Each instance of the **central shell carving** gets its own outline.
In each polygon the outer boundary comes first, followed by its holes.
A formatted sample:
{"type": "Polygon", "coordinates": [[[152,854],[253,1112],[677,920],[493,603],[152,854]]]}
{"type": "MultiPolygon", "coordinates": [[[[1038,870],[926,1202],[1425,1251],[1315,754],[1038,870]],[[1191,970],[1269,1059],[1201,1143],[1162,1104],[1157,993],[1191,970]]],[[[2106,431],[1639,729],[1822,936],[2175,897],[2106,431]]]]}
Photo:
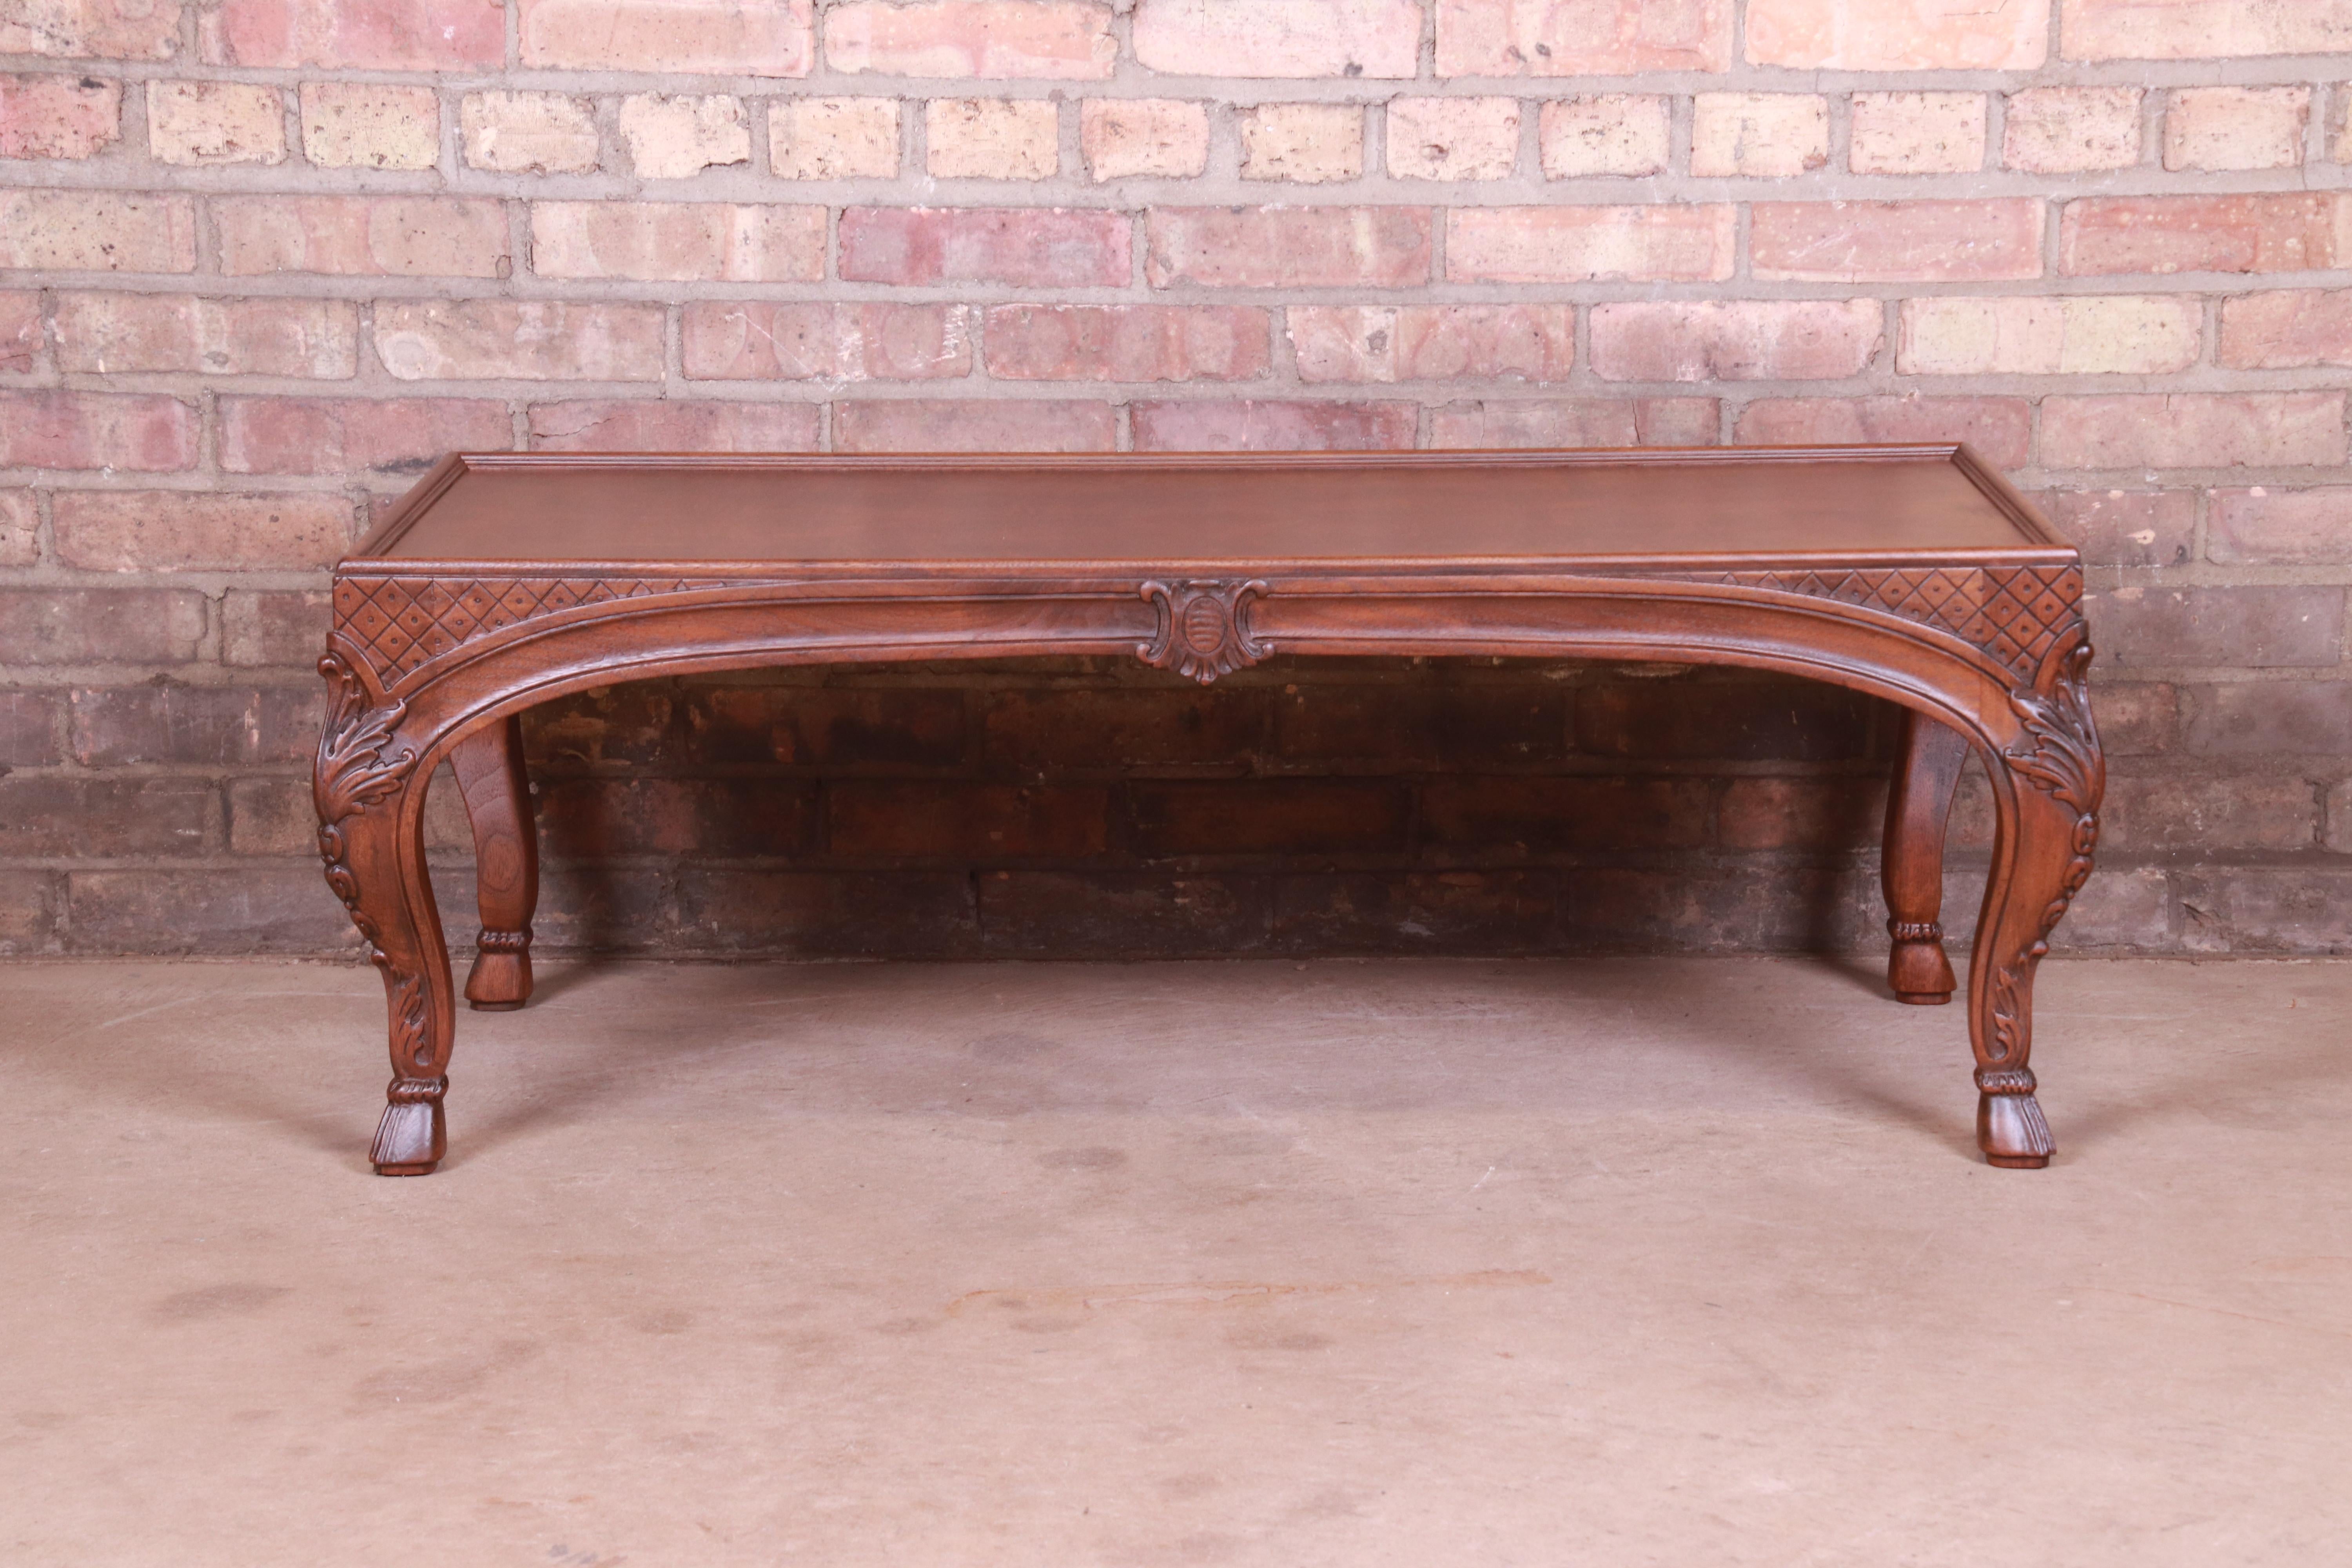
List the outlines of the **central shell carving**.
{"type": "Polygon", "coordinates": [[[1225,674],[1259,662],[1272,652],[1271,645],[1251,637],[1248,614],[1252,602],[1270,592],[1265,581],[1213,581],[1141,584],[1139,595],[1156,608],[1159,625],[1153,641],[1137,646],[1138,657],[1144,662],[1208,684],[1225,674]]]}

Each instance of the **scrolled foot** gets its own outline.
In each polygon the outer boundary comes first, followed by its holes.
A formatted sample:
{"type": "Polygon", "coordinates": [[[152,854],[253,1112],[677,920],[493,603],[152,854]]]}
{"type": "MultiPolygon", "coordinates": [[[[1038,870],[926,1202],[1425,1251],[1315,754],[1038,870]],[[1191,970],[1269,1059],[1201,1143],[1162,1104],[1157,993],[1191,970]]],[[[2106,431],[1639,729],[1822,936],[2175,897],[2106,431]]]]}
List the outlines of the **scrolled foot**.
{"type": "Polygon", "coordinates": [[[1942,945],[1940,923],[1888,921],[1888,931],[1893,940],[1888,966],[1888,980],[1897,1001],[1911,1005],[1936,1005],[1948,1004],[1957,981],[1942,945]]]}
{"type": "Polygon", "coordinates": [[[446,1130],[442,1101],[447,1087],[446,1077],[429,1079],[394,1079],[388,1087],[386,1106],[369,1158],[380,1176],[431,1174],[446,1152],[446,1130]]]}
{"type": "Polygon", "coordinates": [[[529,952],[532,934],[528,928],[518,931],[482,929],[478,939],[478,950],[464,991],[470,1008],[481,1011],[508,1011],[522,1007],[534,988],[529,952]]]}
{"type": "Polygon", "coordinates": [[[2054,1142],[2034,1094],[2035,1079],[2027,1069],[1979,1069],[1975,1076],[1980,1091],[1977,1137],[1989,1163],[2000,1167],[2031,1169],[2045,1168],[2054,1150],[2054,1142]]]}

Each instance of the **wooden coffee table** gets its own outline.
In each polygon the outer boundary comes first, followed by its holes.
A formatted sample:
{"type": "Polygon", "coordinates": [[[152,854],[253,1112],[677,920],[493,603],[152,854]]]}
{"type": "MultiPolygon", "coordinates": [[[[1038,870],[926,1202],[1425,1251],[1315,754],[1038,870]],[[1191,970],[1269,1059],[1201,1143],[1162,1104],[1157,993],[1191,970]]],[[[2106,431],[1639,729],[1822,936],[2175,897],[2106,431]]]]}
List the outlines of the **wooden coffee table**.
{"type": "Polygon", "coordinates": [[[2105,772],[2084,679],[2088,660],[2079,554],[1963,447],[1944,446],[1333,455],[890,458],[486,454],[444,459],[336,572],[315,794],[326,873],[386,979],[393,1079],[370,1159],[383,1174],[430,1173],[440,1159],[457,995],[425,858],[425,792],[438,763],[451,761],[476,831],[482,932],[465,994],[476,1007],[519,1006],[528,996],[537,851],[516,715],[533,703],[625,679],[830,662],[1121,654],[1204,684],[1279,652],[1289,655],[1544,656],[1735,665],[1808,676],[1891,700],[1906,714],[1883,860],[1896,996],[1943,1002],[1955,987],[1938,927],[1944,828],[1958,769],[1970,744],[1987,763],[1998,826],[1967,992],[1982,1150],[1996,1165],[2041,1167],[2053,1150],[2030,1067],[2032,976],[2049,934],[2090,871],[2105,772]]]}

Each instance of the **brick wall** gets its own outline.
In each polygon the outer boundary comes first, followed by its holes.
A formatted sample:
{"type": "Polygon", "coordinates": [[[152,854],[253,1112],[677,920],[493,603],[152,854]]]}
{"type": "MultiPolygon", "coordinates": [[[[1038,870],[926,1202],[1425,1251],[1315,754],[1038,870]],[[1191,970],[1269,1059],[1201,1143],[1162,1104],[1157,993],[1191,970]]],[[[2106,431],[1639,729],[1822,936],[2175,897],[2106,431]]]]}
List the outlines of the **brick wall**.
{"type": "MultiPolygon", "coordinates": [[[[0,0],[0,952],[338,950],[350,936],[310,857],[306,782],[325,563],[436,454],[452,447],[799,449],[1429,447],[1964,437],[2039,495],[2095,563],[2099,700],[2116,764],[2103,871],[2063,932],[2078,943],[2167,951],[2339,951],[2352,943],[2352,695],[2342,661],[2352,542],[2345,368],[2352,363],[2351,0],[0,0]]],[[[1536,665],[1275,664],[1203,693],[1119,664],[1000,665],[614,688],[534,719],[551,856],[547,940],[663,951],[1160,952],[1868,944],[1886,711],[1827,689],[1716,675],[1536,665]]],[[[455,874],[464,841],[446,789],[437,816],[455,874]]],[[[1980,852],[1985,813],[1971,784],[1958,836],[1980,852]]]]}

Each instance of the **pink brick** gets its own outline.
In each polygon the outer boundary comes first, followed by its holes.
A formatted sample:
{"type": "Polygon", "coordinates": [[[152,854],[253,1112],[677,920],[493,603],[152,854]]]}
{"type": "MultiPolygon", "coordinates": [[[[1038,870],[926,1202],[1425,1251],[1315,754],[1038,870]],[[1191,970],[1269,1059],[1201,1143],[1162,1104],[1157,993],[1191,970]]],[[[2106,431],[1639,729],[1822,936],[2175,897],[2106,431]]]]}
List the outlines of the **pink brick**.
{"type": "Polygon", "coordinates": [[[1927,397],[1911,396],[1766,398],[1748,405],[1738,417],[1734,439],[1740,445],[1807,445],[1840,443],[1965,441],[1983,459],[2001,468],[2023,467],[2031,453],[2032,410],[2026,399],[2000,397],[1927,397]]]}
{"type": "Polygon", "coordinates": [[[32,493],[26,490],[0,490],[0,566],[27,566],[37,559],[38,511],[32,493]]]}
{"type": "Polygon", "coordinates": [[[1131,277],[1131,223],[1125,214],[1097,210],[1011,208],[851,207],[841,216],[839,274],[842,279],[906,285],[973,281],[1049,288],[1125,285],[1131,277]]]}
{"type": "Polygon", "coordinates": [[[530,216],[532,270],[546,278],[750,281],[814,281],[824,278],[826,210],[820,206],[600,201],[534,202],[530,216]]]}
{"type": "Polygon", "coordinates": [[[1342,381],[1387,383],[1452,378],[1504,378],[1542,382],[1565,380],[1574,363],[1574,308],[1565,303],[1462,306],[1287,307],[1286,317],[1301,380],[1311,383],[1342,381]]]}
{"type": "Polygon", "coordinates": [[[368,83],[320,82],[302,84],[299,94],[304,156],[313,166],[428,170],[437,163],[440,142],[439,98],[431,88],[368,83]]]}
{"type": "Polygon", "coordinates": [[[1712,446],[1718,443],[1719,403],[1710,398],[1573,399],[1490,401],[1449,405],[1433,411],[1430,446],[1436,448],[1612,447],[1643,446],[1712,446]]]}
{"type": "Polygon", "coordinates": [[[2086,198],[2067,204],[2061,220],[2061,267],[2068,274],[2285,271],[2335,268],[2352,253],[2352,205],[2331,194],[2287,194],[2205,196],[2086,198]]]}
{"type": "Polygon", "coordinates": [[[1540,115],[1539,147],[1543,174],[1552,179],[1599,176],[1635,177],[1664,172],[1669,161],[1671,150],[1669,100],[1656,95],[1603,94],[1574,97],[1543,103],[1540,115]]]}
{"type": "Polygon", "coordinates": [[[793,98],[769,100],[770,168],[780,179],[891,178],[900,173],[902,107],[898,100],[883,98],[793,98]]]}
{"type": "Polygon", "coordinates": [[[0,76],[0,159],[86,159],[120,140],[121,84],[78,76],[0,76]]]}
{"type": "Polygon", "coordinates": [[[588,102],[555,93],[492,91],[465,95],[460,107],[460,133],[467,163],[475,168],[511,173],[578,173],[595,169],[599,160],[599,137],[588,102]]]}
{"type": "Polygon", "coordinates": [[[390,374],[400,380],[483,379],[652,381],[664,375],[664,310],[657,304],[581,301],[440,300],[379,300],[374,308],[373,337],[377,355],[390,374]]]}
{"type": "Polygon", "coordinates": [[[986,401],[907,399],[853,401],[835,404],[834,448],[845,452],[922,451],[1109,451],[1116,447],[1117,418],[1110,404],[1088,401],[1000,399],[986,401]]]}
{"type": "Polygon", "coordinates": [[[274,86],[236,82],[151,80],[147,85],[147,117],[150,153],[158,163],[187,166],[248,164],[274,165],[284,163],[289,151],[284,123],[285,96],[274,86]]]}
{"type": "Polygon", "coordinates": [[[40,313],[40,296],[34,291],[0,291],[0,373],[21,374],[35,369],[43,350],[44,335],[40,313]]]}
{"type": "Polygon", "coordinates": [[[1490,97],[1467,99],[1399,97],[1389,103],[1386,117],[1386,162],[1391,177],[1437,180],[1488,180],[1507,177],[1517,163],[1521,110],[1517,99],[1490,97]]]}
{"type": "Polygon", "coordinates": [[[1352,181],[1363,174],[1364,110],[1358,104],[1283,103],[1244,108],[1235,112],[1242,147],[1241,177],[1246,180],[1285,180],[1306,184],[1352,181]]]}
{"type": "Polygon", "coordinates": [[[2195,492],[2183,489],[2149,491],[2108,489],[2044,491],[2031,498],[2063,536],[2077,546],[2089,563],[2138,566],[2186,566],[2194,556],[2195,492]]]}
{"type": "Polygon", "coordinates": [[[934,178],[1049,179],[1058,173],[1059,113],[1054,100],[1038,99],[932,100],[925,105],[926,169],[934,178]]]}
{"type": "Polygon", "coordinates": [[[193,372],[212,374],[254,374],[323,378],[350,378],[357,367],[358,306],[351,301],[291,299],[217,300],[181,295],[111,293],[63,293],[58,299],[56,324],[59,369],[91,374],[193,372]]]}
{"type": "Polygon", "coordinates": [[[202,27],[205,58],[211,62],[247,67],[323,67],[344,69],[446,70],[496,68],[504,63],[504,17],[502,10],[476,0],[224,0],[217,10],[205,13],[202,27]]]}
{"type": "Polygon", "coordinates": [[[449,398],[370,399],[366,398],[222,397],[219,405],[221,466],[228,472],[265,474],[420,472],[451,450],[505,450],[513,446],[510,416],[504,404],[489,400],[449,398]]]}
{"type": "Polygon", "coordinates": [[[1422,10],[1413,0],[1137,0],[1131,33],[1136,59],[1150,70],[1173,75],[1242,78],[1408,78],[1417,74],[1422,10]]]}
{"type": "Polygon", "coordinates": [[[221,270],[235,275],[310,272],[351,275],[499,278],[512,270],[505,209],[497,200],[396,195],[374,196],[240,196],[214,198],[212,209],[219,240],[221,270]]]}
{"type": "Polygon", "coordinates": [[[2345,0],[2063,0],[2063,55],[2075,60],[2201,58],[2352,51],[2352,4],[2345,0]]]}
{"type": "Polygon", "coordinates": [[[1760,92],[1703,92],[1694,98],[1689,172],[1697,176],[1790,177],[1825,166],[1829,155],[1828,100],[1818,94],[1760,92]]]}
{"type": "Polygon", "coordinates": [[[1860,92],[1853,95],[1849,166],[1853,172],[1903,174],[1969,172],[1982,167],[1987,140],[1988,110],[1986,96],[1977,92],[1860,92]]]}
{"type": "Polygon", "coordinates": [[[938,0],[911,4],[854,0],[829,8],[824,19],[827,61],[835,70],[931,78],[1098,79],[1110,76],[1118,60],[1109,5],[1080,0],[938,0]]]}
{"type": "Polygon", "coordinates": [[[20,54],[66,58],[167,59],[176,52],[183,10],[181,0],[43,0],[39,3],[13,5],[0,10],[0,54],[20,54]]]}
{"type": "Polygon", "coordinates": [[[1903,301],[1896,370],[1905,374],[2171,374],[2196,363],[2201,344],[2202,300],[2180,295],[1971,298],[1948,295],[1903,301]]]}
{"type": "Polygon", "coordinates": [[[1975,0],[1748,0],[1746,19],[1747,55],[1751,64],[1830,70],[2029,70],[2044,63],[2051,0],[2011,0],[1989,6],[1975,0]]]}
{"type": "Polygon", "coordinates": [[[2138,163],[2141,152],[2141,89],[2127,87],[2053,87],[2031,89],[2010,95],[2006,100],[2003,159],[2005,167],[2040,173],[2074,173],[2129,167],[2138,163]]]}
{"type": "Polygon", "coordinates": [[[814,60],[813,0],[520,0],[521,61],[525,67],[787,78],[806,75],[814,60]]]}
{"type": "Polygon", "coordinates": [[[43,390],[0,391],[0,468],[90,469],[109,468],[142,471],[164,471],[192,468],[197,458],[198,424],[194,407],[173,397],[43,390]]]}
{"type": "Polygon", "coordinates": [[[2263,291],[2231,298],[2222,303],[2220,362],[2231,367],[2268,369],[2352,364],[2352,289],[2263,291]]]}
{"type": "Polygon", "coordinates": [[[1750,267],[1758,279],[1833,282],[2028,279],[2042,275],[2042,205],[2033,198],[1976,201],[1758,203],[1751,209],[1750,267]]]}
{"type": "Polygon", "coordinates": [[[1358,286],[1397,287],[1423,284],[1429,280],[1432,239],[1430,210],[1423,207],[1167,207],[1151,209],[1147,223],[1146,277],[1155,289],[1182,283],[1227,288],[1358,286]]]}
{"type": "Polygon", "coordinates": [[[1875,299],[1839,301],[1644,301],[1594,306],[1590,325],[1593,370],[1602,379],[1644,381],[1787,380],[1834,379],[1857,374],[1868,365],[1884,338],[1884,309],[1875,299]]]}
{"type": "Polygon", "coordinates": [[[185,196],[126,195],[99,191],[0,190],[0,268],[49,270],[95,270],[183,274],[194,270],[195,225],[193,201],[185,196]]]}
{"type": "Polygon", "coordinates": [[[691,378],[785,380],[935,379],[968,375],[973,361],[968,308],[960,305],[752,301],[695,301],[685,306],[682,324],[685,374],[691,378]]]}
{"type": "Polygon", "coordinates": [[[64,565],[92,571],[318,570],[333,563],[353,542],[353,510],[351,500],[340,495],[310,493],[250,495],[178,491],[58,492],[53,504],[57,556],[64,565]]]}
{"type": "Polygon", "coordinates": [[[1266,312],[1253,308],[1223,306],[1076,306],[1022,304],[992,307],[985,313],[985,358],[991,375],[1005,380],[1079,380],[1129,382],[1251,379],[1267,374],[1270,363],[1270,328],[1266,312]]]}
{"type": "Polygon", "coordinates": [[[2301,165],[2312,92],[2308,87],[2214,87],[2176,89],[2171,92],[2165,114],[2163,160],[2166,170],[2252,170],[2290,168],[2301,165]]]}
{"type": "Polygon", "coordinates": [[[1528,76],[1626,75],[1671,70],[1724,71],[1732,64],[1732,5],[1729,0],[1437,0],[1436,65],[1440,76],[1528,76]]]}
{"type": "Polygon", "coordinates": [[[1457,208],[1447,214],[1446,273],[1449,280],[1549,283],[1614,279],[1714,281],[1731,277],[1734,256],[1735,209],[1729,205],[1681,205],[1457,208]]]}
{"type": "Polygon", "coordinates": [[[1189,451],[1407,450],[1415,446],[1419,405],[1402,402],[1361,403],[1244,399],[1214,401],[1138,402],[1131,408],[1136,450],[1189,451]]]}
{"type": "Polygon", "coordinates": [[[820,408],[812,403],[644,400],[536,404],[529,410],[530,445],[534,449],[566,451],[655,451],[745,452],[816,450],[820,434],[820,408]]]}
{"type": "Polygon", "coordinates": [[[2347,458],[2343,395],[2333,393],[2131,395],[2047,397],[2042,404],[2042,465],[2054,468],[2160,468],[2276,465],[2340,465],[2347,458]]]}
{"type": "Polygon", "coordinates": [[[1160,99],[1087,99],[1081,108],[1081,149],[1091,177],[1097,182],[1132,177],[1192,178],[1205,171],[1207,153],[1207,121],[1205,106],[1198,102],[1160,99]]]}
{"type": "Polygon", "coordinates": [[[2352,561],[2352,487],[2337,485],[2302,490],[2282,490],[2265,487],[2215,490],[2211,495],[2207,552],[2210,560],[2224,565],[2339,565],[2352,561]]]}

